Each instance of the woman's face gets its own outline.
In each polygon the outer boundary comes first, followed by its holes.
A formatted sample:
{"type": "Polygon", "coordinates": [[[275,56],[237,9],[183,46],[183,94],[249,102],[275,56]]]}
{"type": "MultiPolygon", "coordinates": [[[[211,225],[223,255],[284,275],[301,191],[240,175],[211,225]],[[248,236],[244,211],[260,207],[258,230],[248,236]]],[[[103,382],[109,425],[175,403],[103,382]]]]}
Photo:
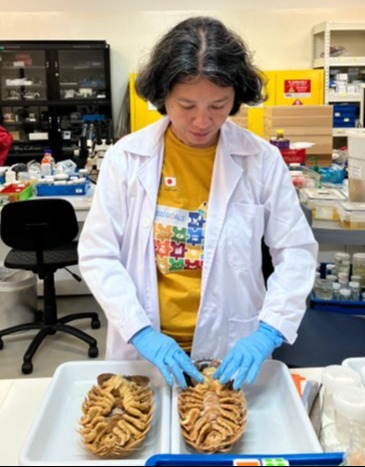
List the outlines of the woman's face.
{"type": "Polygon", "coordinates": [[[234,100],[234,87],[222,87],[215,84],[205,78],[200,78],[182,83],[176,83],[165,101],[165,106],[167,114],[171,121],[171,128],[176,137],[186,145],[197,148],[205,148],[216,144],[218,140],[220,128],[228,116],[233,106],[234,100]]]}

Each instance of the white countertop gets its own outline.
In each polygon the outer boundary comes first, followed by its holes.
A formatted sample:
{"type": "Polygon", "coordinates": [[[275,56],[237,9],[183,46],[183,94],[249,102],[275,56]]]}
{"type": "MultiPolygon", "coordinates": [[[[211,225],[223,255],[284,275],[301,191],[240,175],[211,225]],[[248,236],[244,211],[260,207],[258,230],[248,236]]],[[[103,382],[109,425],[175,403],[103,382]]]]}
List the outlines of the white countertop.
{"type": "Polygon", "coordinates": [[[14,466],[18,465],[18,457],[25,439],[44,397],[52,378],[21,378],[23,379],[4,380],[0,380],[0,431],[1,435],[0,466],[14,466]]]}
{"type": "MultiPolygon", "coordinates": [[[[18,458],[27,435],[41,405],[52,378],[22,378],[20,379],[8,379],[0,380],[0,431],[1,435],[0,466],[18,466],[18,458]]],[[[321,376],[321,368],[310,368],[306,369],[294,369],[290,372],[298,374],[308,379],[319,381],[321,376]]]]}

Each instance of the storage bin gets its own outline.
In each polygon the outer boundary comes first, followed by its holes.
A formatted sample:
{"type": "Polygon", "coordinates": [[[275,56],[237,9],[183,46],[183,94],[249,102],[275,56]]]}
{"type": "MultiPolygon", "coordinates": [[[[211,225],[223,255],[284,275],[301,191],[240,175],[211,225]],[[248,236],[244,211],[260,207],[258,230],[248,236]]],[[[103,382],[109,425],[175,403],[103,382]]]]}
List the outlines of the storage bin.
{"type": "Polygon", "coordinates": [[[35,186],[35,192],[36,196],[79,196],[86,195],[90,188],[90,180],[87,178],[86,182],[80,183],[64,184],[60,185],[41,183],[37,183],[35,186]]]}
{"type": "Polygon", "coordinates": [[[359,202],[340,202],[337,207],[339,219],[341,224],[344,228],[353,229],[365,229],[365,203],[359,202]]]}
{"type": "Polygon", "coordinates": [[[34,319],[37,308],[37,278],[32,272],[23,270],[9,269],[4,267],[0,267],[0,301],[1,305],[0,312],[0,329],[2,329],[23,323],[30,322],[34,319]]]}
{"type": "Polygon", "coordinates": [[[310,297],[310,301],[311,309],[319,311],[332,312],[342,313],[346,314],[355,315],[365,315],[365,302],[363,301],[329,300],[325,300],[317,299],[313,293],[312,293],[310,297]]]}
{"type": "Polygon", "coordinates": [[[356,123],[357,107],[351,104],[334,104],[333,123],[333,127],[355,127],[356,123]]]}
{"type": "Polygon", "coordinates": [[[0,192],[0,196],[6,196],[10,202],[25,200],[31,198],[33,194],[33,188],[31,184],[27,182],[22,183],[14,183],[7,186],[3,188],[0,192]]]}
{"type": "Polygon", "coordinates": [[[339,202],[346,201],[346,196],[341,191],[337,189],[323,188],[319,189],[305,188],[300,190],[299,195],[301,202],[312,210],[313,219],[332,220],[339,220],[337,208],[339,202]]]}

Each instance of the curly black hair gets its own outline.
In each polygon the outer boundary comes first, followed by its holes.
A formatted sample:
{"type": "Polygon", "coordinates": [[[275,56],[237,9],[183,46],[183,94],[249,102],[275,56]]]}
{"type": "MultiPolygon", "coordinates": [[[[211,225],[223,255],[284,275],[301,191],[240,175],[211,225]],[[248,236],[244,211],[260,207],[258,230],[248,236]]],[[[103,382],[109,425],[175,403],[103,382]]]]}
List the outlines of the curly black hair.
{"type": "Polygon", "coordinates": [[[136,91],[140,97],[151,102],[161,114],[166,115],[165,100],[175,84],[193,78],[205,77],[219,86],[233,86],[235,93],[234,103],[229,115],[237,113],[241,104],[257,104],[265,101],[264,89],[265,81],[263,73],[253,65],[251,55],[241,37],[233,31],[229,29],[220,21],[211,17],[199,16],[187,19],[179,23],[163,36],[154,47],[148,62],[138,73],[135,82],[136,91]]]}

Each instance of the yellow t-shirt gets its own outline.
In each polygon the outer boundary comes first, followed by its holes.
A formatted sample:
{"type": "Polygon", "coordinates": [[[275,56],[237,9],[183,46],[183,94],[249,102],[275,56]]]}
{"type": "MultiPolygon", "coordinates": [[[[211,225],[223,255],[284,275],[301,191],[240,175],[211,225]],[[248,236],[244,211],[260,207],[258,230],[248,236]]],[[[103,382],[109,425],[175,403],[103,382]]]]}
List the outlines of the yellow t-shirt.
{"type": "Polygon", "coordinates": [[[215,154],[216,146],[202,149],[189,147],[178,140],[169,127],[165,135],[165,149],[161,180],[157,203],[157,207],[154,224],[154,239],[158,281],[161,327],[162,332],[175,339],[184,350],[190,351],[199,307],[201,292],[201,276],[203,264],[205,229],[209,194],[215,154]]]}

